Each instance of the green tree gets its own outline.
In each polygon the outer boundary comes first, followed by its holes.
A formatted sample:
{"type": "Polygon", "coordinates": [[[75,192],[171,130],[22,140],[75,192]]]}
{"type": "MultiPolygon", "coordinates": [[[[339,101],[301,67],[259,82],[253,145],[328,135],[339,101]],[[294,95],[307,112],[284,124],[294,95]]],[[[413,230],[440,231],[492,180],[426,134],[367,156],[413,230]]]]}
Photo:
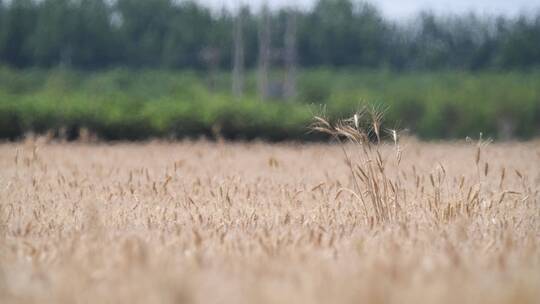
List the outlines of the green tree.
{"type": "Polygon", "coordinates": [[[12,0],[4,14],[5,19],[4,24],[3,44],[0,46],[3,59],[7,63],[16,67],[25,67],[33,64],[30,37],[31,37],[35,27],[36,13],[36,8],[32,0],[12,0]]]}
{"type": "Polygon", "coordinates": [[[119,57],[118,51],[121,47],[118,41],[118,34],[114,28],[112,22],[112,10],[106,0],[81,0],[76,7],[74,33],[72,42],[73,54],[73,63],[78,66],[83,67],[101,67],[109,65],[115,62],[119,57]]]}
{"type": "Polygon", "coordinates": [[[120,21],[120,32],[123,46],[122,51],[127,64],[134,66],[159,66],[161,63],[161,56],[166,41],[166,37],[170,29],[170,24],[175,16],[175,9],[172,0],[156,0],[152,1],[144,0],[118,0],[116,7],[120,21]]]}
{"type": "MultiPolygon", "coordinates": [[[[162,58],[161,62],[162,66],[173,67],[191,67],[202,68],[201,51],[205,48],[210,48],[219,49],[220,34],[223,35],[223,30],[218,27],[217,20],[212,17],[209,10],[189,1],[173,6],[167,30],[163,38],[163,48],[161,53],[156,54],[162,58]]],[[[226,33],[228,37],[231,33],[226,33]]],[[[229,42],[228,47],[231,47],[229,42]]]]}
{"type": "Polygon", "coordinates": [[[3,0],[0,0],[0,64],[4,61],[3,52],[3,46],[5,46],[6,32],[7,25],[6,22],[6,10],[4,5],[3,0]]]}
{"type": "Polygon", "coordinates": [[[387,28],[378,10],[372,5],[362,2],[357,3],[350,0],[319,0],[316,4],[314,10],[304,18],[300,18],[299,39],[300,58],[308,65],[316,65],[320,64],[341,66],[348,65],[378,66],[383,60],[384,53],[384,42],[387,36],[387,28]]]}
{"type": "Polygon", "coordinates": [[[39,65],[46,66],[59,65],[62,61],[65,63],[70,63],[73,52],[73,41],[75,34],[75,30],[76,12],[71,0],[44,0],[38,5],[36,26],[31,38],[31,42],[34,62],[39,65]]]}
{"type": "Polygon", "coordinates": [[[525,17],[520,17],[517,21],[513,22],[509,28],[502,30],[500,45],[501,48],[498,59],[500,65],[505,68],[527,68],[532,66],[536,66],[540,64],[540,13],[536,18],[532,20],[525,17]]]}

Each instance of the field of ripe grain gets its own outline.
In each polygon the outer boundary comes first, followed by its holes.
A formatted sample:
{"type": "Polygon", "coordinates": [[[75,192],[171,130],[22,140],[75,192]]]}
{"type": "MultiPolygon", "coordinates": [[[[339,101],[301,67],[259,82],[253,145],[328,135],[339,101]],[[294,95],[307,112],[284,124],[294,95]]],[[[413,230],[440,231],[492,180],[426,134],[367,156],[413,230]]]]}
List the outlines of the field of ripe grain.
{"type": "Polygon", "coordinates": [[[540,142],[496,144],[402,142],[398,150],[394,144],[383,144],[375,150],[363,151],[361,145],[344,146],[348,159],[339,145],[308,144],[218,143],[202,142],[117,144],[49,143],[30,141],[0,144],[0,303],[540,303],[540,142]]]}

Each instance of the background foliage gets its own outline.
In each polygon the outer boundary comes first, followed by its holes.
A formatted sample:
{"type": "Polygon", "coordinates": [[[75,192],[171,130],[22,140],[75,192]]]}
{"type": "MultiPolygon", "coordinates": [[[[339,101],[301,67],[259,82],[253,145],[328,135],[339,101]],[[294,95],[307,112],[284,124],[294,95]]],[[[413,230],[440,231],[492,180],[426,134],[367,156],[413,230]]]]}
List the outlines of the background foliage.
{"type": "MultiPolygon", "coordinates": [[[[200,69],[205,68],[199,51],[210,47],[220,49],[220,63],[223,68],[231,67],[233,14],[226,10],[216,13],[192,1],[156,0],[45,0],[41,1],[25,0],[0,1],[0,62],[15,67],[50,67],[62,64],[82,69],[92,69],[114,66],[157,68],[181,68],[200,69]]],[[[368,3],[349,0],[319,0],[311,11],[297,11],[299,58],[302,66],[329,66],[382,67],[397,69],[427,69],[454,68],[474,70],[490,68],[527,68],[540,65],[540,12],[514,18],[479,16],[472,14],[460,16],[438,16],[424,11],[409,22],[398,23],[384,19],[376,7],[368,3]]],[[[260,22],[259,14],[243,8],[247,66],[256,65],[257,49],[257,26],[260,22]]],[[[276,48],[282,46],[283,40],[285,10],[271,12],[273,44],[276,48]]]]}
{"type": "MultiPolygon", "coordinates": [[[[406,129],[424,138],[461,138],[482,133],[501,138],[538,136],[540,125],[540,12],[514,18],[475,15],[441,16],[424,12],[407,22],[398,23],[384,19],[376,7],[368,3],[348,0],[319,0],[311,11],[297,11],[297,49],[300,68],[297,97],[287,103],[277,100],[261,103],[258,99],[255,71],[258,53],[258,30],[262,16],[246,7],[242,10],[246,71],[246,92],[239,101],[230,94],[232,50],[233,13],[225,10],[216,12],[190,1],[158,0],[16,0],[0,1],[0,138],[18,138],[27,132],[44,132],[51,130],[71,138],[78,136],[79,128],[86,128],[106,139],[141,139],[150,137],[223,136],[228,138],[301,139],[313,139],[315,135],[306,133],[311,116],[325,106],[331,117],[347,115],[362,104],[370,103],[387,110],[388,127],[406,129]],[[208,80],[215,70],[206,64],[201,54],[208,48],[219,51],[218,73],[208,80]]],[[[282,49],[287,10],[270,11],[273,47],[282,49]]],[[[281,73],[282,63],[274,61],[274,78],[281,73]]]]}
{"type": "Polygon", "coordinates": [[[256,96],[256,73],[249,74],[247,92],[242,100],[235,100],[229,92],[229,73],[218,74],[214,91],[208,89],[205,73],[184,71],[140,70],[115,69],[99,72],[84,72],[64,69],[48,70],[29,69],[20,71],[3,68],[0,72],[0,138],[18,138],[26,131],[40,132],[65,130],[67,137],[77,137],[80,128],[86,128],[106,139],[142,139],[151,137],[222,136],[235,139],[247,139],[260,138],[272,140],[295,139],[317,139],[316,135],[308,133],[307,127],[313,114],[321,114],[321,104],[326,104],[326,112],[331,117],[341,117],[366,104],[386,110],[386,128],[406,129],[424,138],[452,138],[477,137],[480,131],[485,135],[504,139],[513,137],[528,138],[540,135],[540,72],[460,72],[454,71],[397,73],[385,70],[353,70],[311,69],[300,72],[298,98],[290,102],[276,101],[260,102],[256,96]]]}

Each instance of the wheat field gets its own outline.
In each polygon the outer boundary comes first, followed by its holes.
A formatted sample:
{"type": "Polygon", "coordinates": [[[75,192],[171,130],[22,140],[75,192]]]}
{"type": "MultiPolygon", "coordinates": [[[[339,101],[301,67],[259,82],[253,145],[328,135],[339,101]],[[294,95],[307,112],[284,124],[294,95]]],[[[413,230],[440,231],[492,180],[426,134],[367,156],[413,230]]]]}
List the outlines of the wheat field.
{"type": "Polygon", "coordinates": [[[202,141],[129,143],[66,143],[29,139],[23,142],[0,144],[0,303],[540,303],[540,142],[516,143],[455,142],[424,143],[411,139],[369,147],[356,144],[302,144],[232,143],[202,141]]]}

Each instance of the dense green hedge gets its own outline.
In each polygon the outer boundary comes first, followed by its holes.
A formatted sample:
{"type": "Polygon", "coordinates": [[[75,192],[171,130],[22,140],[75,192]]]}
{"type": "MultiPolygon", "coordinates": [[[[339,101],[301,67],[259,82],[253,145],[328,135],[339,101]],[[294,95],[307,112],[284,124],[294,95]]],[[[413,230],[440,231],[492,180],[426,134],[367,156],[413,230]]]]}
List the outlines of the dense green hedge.
{"type": "Polygon", "coordinates": [[[213,100],[198,104],[193,102],[164,98],[142,104],[131,104],[125,101],[116,101],[105,99],[90,100],[83,97],[68,96],[56,98],[41,96],[31,96],[18,99],[3,95],[0,104],[0,137],[14,139],[29,131],[38,133],[65,128],[76,131],[81,128],[86,128],[94,132],[100,137],[106,139],[124,139],[133,140],[154,137],[167,137],[178,138],[187,136],[196,137],[202,135],[211,136],[220,135],[227,138],[246,139],[261,138],[271,140],[298,139],[304,137],[310,120],[310,113],[302,106],[289,106],[282,104],[261,104],[253,102],[236,102],[217,97],[213,100]]]}
{"type": "Polygon", "coordinates": [[[217,76],[213,92],[209,90],[203,76],[192,72],[173,72],[116,70],[92,73],[61,70],[46,71],[34,70],[16,71],[0,68],[0,138],[17,139],[27,132],[42,133],[51,130],[67,129],[70,136],[76,138],[79,128],[86,128],[104,139],[124,139],[133,140],[157,137],[176,138],[220,135],[231,139],[247,139],[260,138],[270,140],[301,139],[315,139],[317,135],[309,134],[307,128],[314,113],[318,113],[324,103],[330,116],[336,117],[350,114],[365,102],[386,109],[386,127],[406,129],[424,138],[462,138],[476,135],[480,132],[493,137],[515,136],[521,138],[528,138],[540,135],[540,73],[490,73],[474,74],[459,72],[420,73],[398,74],[386,71],[347,71],[313,70],[301,72],[297,100],[291,102],[277,101],[259,102],[255,95],[255,76],[248,77],[246,97],[239,102],[228,94],[229,80],[226,74],[217,76]]]}

